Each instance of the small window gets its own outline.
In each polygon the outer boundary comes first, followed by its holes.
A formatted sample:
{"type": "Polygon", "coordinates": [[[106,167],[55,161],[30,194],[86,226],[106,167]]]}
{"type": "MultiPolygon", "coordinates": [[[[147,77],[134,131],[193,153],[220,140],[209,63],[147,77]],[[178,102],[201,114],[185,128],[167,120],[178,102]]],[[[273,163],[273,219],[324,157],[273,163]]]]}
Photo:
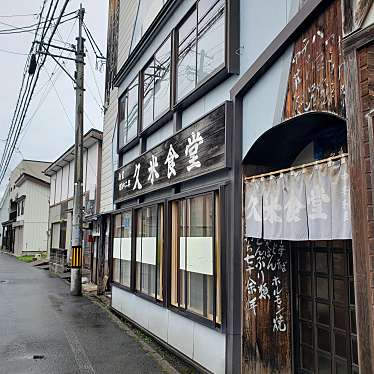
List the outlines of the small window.
{"type": "Polygon", "coordinates": [[[171,63],[171,39],[169,36],[168,38],[155,54],[152,59],[143,71],[143,107],[142,128],[145,129],[163,114],[169,110],[170,106],[170,85],[171,63]]]}
{"type": "Polygon", "coordinates": [[[164,245],[163,240],[163,205],[155,205],[148,207],[142,208],[136,211],[136,290],[159,301],[163,301],[163,249],[164,245]]]}
{"type": "Polygon", "coordinates": [[[218,193],[210,193],[173,202],[172,207],[172,250],[171,299],[172,305],[198,315],[219,324],[221,320],[221,295],[220,254],[219,236],[218,193]]]}
{"type": "Polygon", "coordinates": [[[64,221],[60,223],[60,227],[59,244],[59,248],[62,249],[66,249],[66,231],[67,223],[68,222],[64,221]]]}
{"type": "Polygon", "coordinates": [[[224,66],[225,62],[225,0],[201,0],[197,2],[196,8],[179,28],[177,31],[178,35],[177,70],[177,100],[180,100],[210,76],[224,66]]]}
{"type": "Polygon", "coordinates": [[[137,136],[138,122],[138,78],[136,78],[129,86],[119,100],[119,129],[118,133],[119,139],[118,144],[120,149],[129,142],[137,136]]]}
{"type": "Polygon", "coordinates": [[[21,215],[25,214],[24,213],[24,200],[22,200],[21,203],[21,215]]]}

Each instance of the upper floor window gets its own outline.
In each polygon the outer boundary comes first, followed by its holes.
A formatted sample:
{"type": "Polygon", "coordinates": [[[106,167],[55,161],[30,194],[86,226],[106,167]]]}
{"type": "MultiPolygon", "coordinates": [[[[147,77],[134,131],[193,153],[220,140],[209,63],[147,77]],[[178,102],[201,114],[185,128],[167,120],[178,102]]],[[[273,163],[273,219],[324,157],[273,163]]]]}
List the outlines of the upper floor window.
{"type": "Polygon", "coordinates": [[[134,28],[131,43],[131,51],[133,50],[154,20],[161,9],[167,0],[151,0],[153,1],[145,0],[138,0],[138,6],[134,28]]]}
{"type": "Polygon", "coordinates": [[[177,100],[180,100],[215,72],[224,67],[225,61],[225,17],[224,0],[200,0],[193,11],[177,30],[178,40],[177,63],[177,100]]]}
{"type": "Polygon", "coordinates": [[[119,130],[118,135],[119,139],[118,144],[119,149],[120,149],[129,142],[137,136],[138,124],[138,86],[139,88],[138,78],[136,78],[128,87],[124,93],[120,98],[119,103],[119,130]]]}
{"type": "Polygon", "coordinates": [[[143,107],[142,128],[145,129],[155,121],[159,117],[170,109],[170,93],[171,61],[171,39],[169,35],[167,39],[155,54],[143,72],[143,107]]]}

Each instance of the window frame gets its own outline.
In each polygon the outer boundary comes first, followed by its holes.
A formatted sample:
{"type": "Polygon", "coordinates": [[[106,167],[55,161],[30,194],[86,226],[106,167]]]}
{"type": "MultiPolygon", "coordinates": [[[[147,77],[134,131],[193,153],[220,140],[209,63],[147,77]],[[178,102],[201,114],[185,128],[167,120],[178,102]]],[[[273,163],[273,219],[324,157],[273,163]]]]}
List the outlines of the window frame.
{"type": "MultiPolygon", "coordinates": [[[[115,217],[118,213],[122,215],[125,212],[131,211],[132,223],[131,233],[132,237],[131,246],[131,264],[130,287],[113,280],[113,271],[111,274],[111,283],[116,287],[120,288],[148,301],[161,306],[166,306],[167,285],[166,281],[167,273],[167,237],[166,222],[167,218],[166,203],[165,199],[156,199],[143,204],[139,204],[135,203],[125,208],[121,208],[116,210],[111,213],[111,224],[112,226],[110,231],[111,235],[110,241],[113,249],[114,234],[115,226],[115,217]],[[156,206],[163,206],[163,240],[162,271],[162,280],[160,284],[162,288],[162,294],[163,300],[157,299],[157,291],[154,298],[136,289],[136,231],[137,227],[136,216],[136,211],[149,207],[156,206]]],[[[113,270],[113,250],[112,251],[110,262],[113,270]]],[[[121,264],[120,266],[120,275],[121,273],[121,264]]]]}
{"type": "MultiPolygon", "coordinates": [[[[122,153],[136,145],[139,141],[139,133],[141,118],[140,104],[141,78],[140,73],[138,73],[127,86],[123,93],[118,97],[117,102],[117,109],[118,107],[117,114],[117,153],[122,153]],[[120,135],[121,131],[120,130],[121,126],[120,115],[120,109],[121,101],[127,96],[131,88],[137,80],[138,87],[137,92],[137,115],[136,130],[136,134],[126,142],[121,145],[120,140],[120,135]]],[[[126,113],[128,113],[128,99],[126,105],[126,113]]]]}
{"type": "Polygon", "coordinates": [[[135,247],[133,239],[135,234],[134,223],[134,208],[126,208],[113,212],[112,216],[111,243],[112,248],[111,261],[110,259],[111,265],[111,283],[118,287],[126,290],[132,292],[134,291],[135,280],[134,275],[134,251],[135,247]],[[119,237],[114,236],[116,226],[115,221],[115,217],[120,214],[121,220],[121,234],[120,239],[122,239],[122,218],[124,213],[130,212],[131,216],[131,259],[130,272],[131,270],[130,277],[130,285],[128,286],[122,283],[122,260],[121,256],[122,256],[121,248],[120,246],[119,269],[119,281],[113,280],[114,258],[113,254],[114,252],[114,239],[119,237]]]}
{"type": "Polygon", "coordinates": [[[166,296],[165,281],[165,261],[166,253],[165,249],[166,245],[165,228],[165,214],[166,210],[164,201],[162,202],[156,202],[133,208],[133,212],[135,221],[134,222],[135,240],[133,241],[134,247],[134,256],[132,261],[134,266],[133,275],[134,279],[133,288],[133,293],[136,295],[159,305],[164,305],[166,296]],[[161,233],[163,241],[162,252],[163,250],[162,259],[162,264],[160,261],[160,265],[162,265],[161,277],[162,277],[160,284],[162,291],[162,300],[158,299],[157,294],[157,274],[158,276],[157,267],[157,247],[156,250],[156,259],[155,282],[155,297],[151,296],[141,291],[142,287],[142,276],[140,279],[140,290],[136,290],[136,279],[137,275],[136,262],[136,250],[137,228],[138,221],[137,218],[137,212],[147,208],[155,207],[153,206],[157,206],[157,223],[158,221],[159,207],[162,207],[162,233],[161,233]]]}
{"type": "MultiPolygon", "coordinates": [[[[213,328],[224,333],[226,327],[225,316],[226,300],[224,299],[226,278],[224,273],[225,265],[225,254],[223,249],[226,245],[225,236],[222,228],[223,216],[225,207],[224,198],[224,184],[216,188],[203,188],[198,191],[193,191],[177,194],[168,199],[168,239],[168,270],[168,299],[167,308],[186,318],[190,319],[208,327],[213,328]],[[186,306],[186,300],[184,307],[177,306],[172,304],[172,265],[172,236],[171,225],[173,225],[172,210],[173,203],[198,197],[208,195],[209,193],[213,199],[212,209],[213,207],[213,233],[214,237],[213,244],[213,286],[213,319],[211,320],[203,316],[188,310],[186,306]],[[219,243],[219,247],[218,251],[220,259],[219,263],[220,279],[219,291],[217,287],[217,242],[219,243]],[[219,293],[221,322],[217,322],[217,301],[218,291],[219,293]]],[[[180,305],[179,294],[179,271],[177,271],[177,301],[180,305]]],[[[179,247],[178,245],[177,258],[177,264],[179,264],[179,247]]],[[[187,296],[187,289],[185,285],[185,300],[187,296]]]]}
{"type": "MultiPolygon", "coordinates": [[[[159,46],[149,59],[140,72],[140,117],[139,136],[143,135],[156,130],[156,126],[162,125],[168,121],[171,117],[171,113],[173,105],[173,75],[174,63],[173,59],[174,49],[174,30],[172,30],[159,46]],[[144,127],[143,120],[144,98],[144,74],[147,69],[154,59],[156,54],[165,46],[169,38],[170,40],[170,66],[169,79],[170,83],[169,92],[169,104],[168,108],[155,117],[154,115],[152,120],[148,125],[144,127]]],[[[152,97],[154,98],[154,89],[152,97]]],[[[153,104],[153,112],[154,110],[154,102],[153,104]]]]}

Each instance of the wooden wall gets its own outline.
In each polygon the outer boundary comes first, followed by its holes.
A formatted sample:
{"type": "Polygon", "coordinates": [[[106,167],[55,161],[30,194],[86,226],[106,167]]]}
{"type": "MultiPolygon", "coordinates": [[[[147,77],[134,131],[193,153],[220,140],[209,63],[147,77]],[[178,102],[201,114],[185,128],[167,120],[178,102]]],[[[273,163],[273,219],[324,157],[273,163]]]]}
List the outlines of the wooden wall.
{"type": "Polygon", "coordinates": [[[340,0],[333,2],[304,32],[302,32],[295,42],[293,56],[288,81],[288,87],[285,105],[283,114],[285,119],[310,111],[326,111],[333,112],[345,117],[345,95],[343,58],[341,50],[342,36],[341,5],[340,0]]]}

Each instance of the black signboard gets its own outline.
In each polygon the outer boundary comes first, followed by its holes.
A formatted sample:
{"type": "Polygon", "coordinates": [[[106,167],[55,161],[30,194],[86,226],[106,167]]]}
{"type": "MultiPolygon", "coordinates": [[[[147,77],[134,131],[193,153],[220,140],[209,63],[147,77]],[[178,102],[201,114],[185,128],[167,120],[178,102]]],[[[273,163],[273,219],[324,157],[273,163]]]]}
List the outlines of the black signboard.
{"type": "Polygon", "coordinates": [[[114,178],[114,201],[118,202],[184,181],[228,166],[226,158],[226,105],[222,105],[201,119],[186,128],[181,130],[163,143],[148,151],[126,165],[115,171],[114,178]]]}

